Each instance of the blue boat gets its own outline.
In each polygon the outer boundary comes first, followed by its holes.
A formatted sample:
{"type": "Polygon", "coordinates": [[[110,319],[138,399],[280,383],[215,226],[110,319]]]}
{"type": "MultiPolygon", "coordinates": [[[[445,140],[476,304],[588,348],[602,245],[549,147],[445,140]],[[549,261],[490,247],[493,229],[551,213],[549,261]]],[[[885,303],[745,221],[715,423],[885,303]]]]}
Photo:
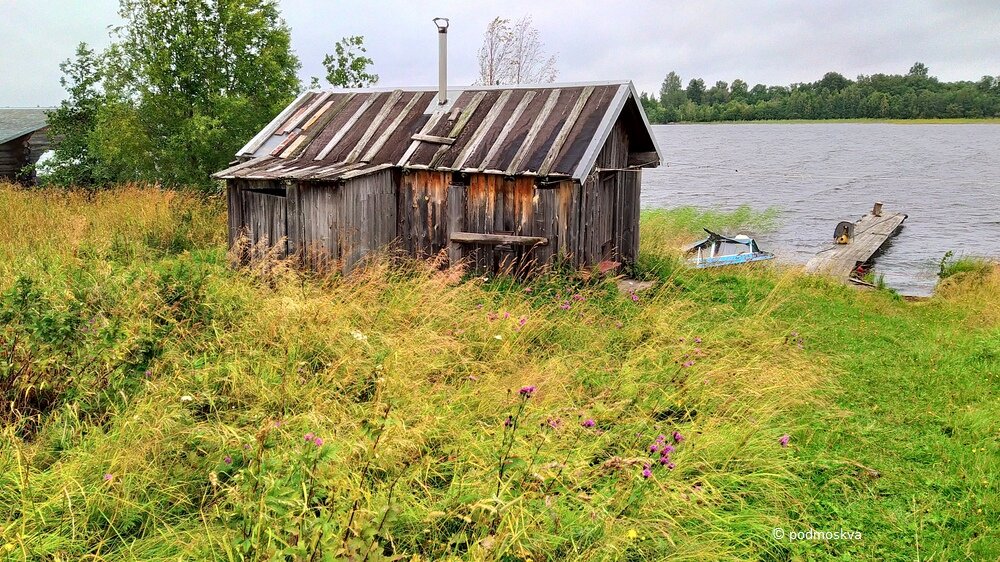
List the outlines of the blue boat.
{"type": "Polygon", "coordinates": [[[688,262],[696,268],[705,268],[744,264],[759,261],[769,260],[775,258],[772,253],[761,251],[754,239],[743,234],[730,238],[705,229],[708,234],[708,237],[690,247],[686,253],[689,257],[688,262]]]}

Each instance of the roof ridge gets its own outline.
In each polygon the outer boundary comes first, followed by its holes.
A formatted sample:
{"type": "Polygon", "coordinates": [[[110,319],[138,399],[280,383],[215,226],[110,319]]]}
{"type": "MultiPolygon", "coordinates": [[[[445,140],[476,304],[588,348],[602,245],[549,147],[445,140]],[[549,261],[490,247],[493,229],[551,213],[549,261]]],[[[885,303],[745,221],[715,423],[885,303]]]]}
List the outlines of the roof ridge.
{"type": "MultiPolygon", "coordinates": [[[[511,84],[487,85],[456,85],[447,87],[449,92],[505,90],[522,89],[550,89],[595,86],[619,86],[631,84],[631,80],[622,79],[617,80],[562,82],[511,84]]],[[[332,87],[307,90],[303,93],[362,93],[389,92],[399,90],[405,92],[437,92],[437,86],[429,85],[425,86],[394,86],[363,88],[336,88],[332,87]]]]}

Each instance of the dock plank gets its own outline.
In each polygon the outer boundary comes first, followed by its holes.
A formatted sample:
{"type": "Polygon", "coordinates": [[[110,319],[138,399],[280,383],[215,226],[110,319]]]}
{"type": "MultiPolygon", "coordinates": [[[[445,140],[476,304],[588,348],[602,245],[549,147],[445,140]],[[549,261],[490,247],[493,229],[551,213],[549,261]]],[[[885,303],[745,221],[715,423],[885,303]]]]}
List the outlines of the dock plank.
{"type": "Polygon", "coordinates": [[[878,215],[868,213],[855,223],[854,235],[849,244],[834,244],[818,253],[806,263],[806,272],[824,274],[847,281],[858,265],[869,262],[898,231],[908,216],[902,213],[886,213],[878,215]]]}

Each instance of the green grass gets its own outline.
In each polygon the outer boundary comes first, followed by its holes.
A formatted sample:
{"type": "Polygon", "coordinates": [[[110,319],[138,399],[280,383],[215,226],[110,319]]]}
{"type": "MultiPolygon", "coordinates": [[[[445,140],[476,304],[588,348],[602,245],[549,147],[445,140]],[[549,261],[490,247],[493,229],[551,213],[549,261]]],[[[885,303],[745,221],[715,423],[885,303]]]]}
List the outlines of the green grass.
{"type": "Polygon", "coordinates": [[[700,227],[763,230],[774,225],[774,212],[703,213],[689,209],[643,213],[638,275],[657,284],[634,296],[620,293],[612,280],[562,272],[527,280],[470,278],[423,263],[383,259],[351,277],[305,275],[280,262],[235,271],[227,265],[222,201],[130,187],[93,196],[0,187],[0,388],[5,406],[0,418],[0,555],[12,560],[347,559],[649,560],[654,559],[996,559],[999,555],[1000,391],[1000,271],[951,276],[926,302],[906,302],[886,291],[862,292],[771,265],[714,271],[684,269],[677,247],[696,238],[700,227]],[[858,530],[861,540],[793,541],[772,537],[774,527],[788,532],[858,530]],[[647,447],[676,431],[683,435],[667,469],[647,447]],[[536,386],[529,399],[517,390],[536,386]]]}

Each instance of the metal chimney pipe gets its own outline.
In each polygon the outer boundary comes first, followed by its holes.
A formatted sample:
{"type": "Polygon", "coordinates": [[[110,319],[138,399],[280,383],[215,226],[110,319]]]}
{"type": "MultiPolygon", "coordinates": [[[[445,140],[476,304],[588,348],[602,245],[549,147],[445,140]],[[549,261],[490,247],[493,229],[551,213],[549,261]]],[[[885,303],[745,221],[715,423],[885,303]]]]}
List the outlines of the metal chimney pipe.
{"type": "Polygon", "coordinates": [[[432,19],[438,29],[439,45],[439,82],[438,101],[439,105],[444,105],[448,102],[447,95],[447,31],[449,26],[449,22],[448,18],[439,18],[432,19]]]}

